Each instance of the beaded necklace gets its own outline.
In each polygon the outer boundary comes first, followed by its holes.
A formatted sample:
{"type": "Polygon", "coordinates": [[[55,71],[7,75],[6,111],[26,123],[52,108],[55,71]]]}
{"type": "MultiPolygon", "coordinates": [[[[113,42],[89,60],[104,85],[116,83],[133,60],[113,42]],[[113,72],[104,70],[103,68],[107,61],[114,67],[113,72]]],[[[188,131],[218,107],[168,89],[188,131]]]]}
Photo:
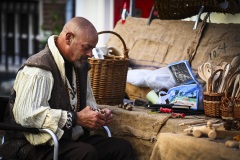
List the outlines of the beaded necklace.
{"type": "Polygon", "coordinates": [[[77,68],[74,67],[75,72],[76,76],[76,81],[77,95],[77,112],[80,111],[80,87],[79,76],[77,68]]]}
{"type": "Polygon", "coordinates": [[[67,90],[69,102],[72,108],[72,110],[77,112],[80,111],[80,87],[79,76],[77,68],[73,67],[75,72],[76,79],[75,83],[76,81],[76,89],[73,84],[72,88],[68,81],[65,81],[68,83],[65,83],[65,85],[67,90]],[[77,106],[76,106],[71,103],[71,98],[72,100],[74,99],[77,94],[77,106]]]}

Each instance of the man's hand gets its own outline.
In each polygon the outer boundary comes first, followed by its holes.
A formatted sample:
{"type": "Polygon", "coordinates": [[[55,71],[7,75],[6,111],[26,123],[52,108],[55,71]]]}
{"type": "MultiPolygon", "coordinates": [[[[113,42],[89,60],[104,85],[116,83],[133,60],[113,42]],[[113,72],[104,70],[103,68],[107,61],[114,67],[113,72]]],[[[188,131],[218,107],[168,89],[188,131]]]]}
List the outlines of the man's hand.
{"type": "Polygon", "coordinates": [[[112,122],[113,116],[111,112],[112,111],[107,108],[103,108],[102,111],[104,112],[105,116],[105,124],[103,125],[108,125],[112,122]]]}
{"type": "Polygon", "coordinates": [[[79,125],[87,128],[96,129],[100,128],[100,127],[105,125],[106,123],[105,119],[106,120],[107,120],[106,115],[109,115],[109,111],[108,110],[108,114],[102,114],[101,112],[97,112],[93,110],[92,109],[90,106],[85,107],[83,110],[82,110],[79,112],[77,112],[77,125],[79,125]]]}

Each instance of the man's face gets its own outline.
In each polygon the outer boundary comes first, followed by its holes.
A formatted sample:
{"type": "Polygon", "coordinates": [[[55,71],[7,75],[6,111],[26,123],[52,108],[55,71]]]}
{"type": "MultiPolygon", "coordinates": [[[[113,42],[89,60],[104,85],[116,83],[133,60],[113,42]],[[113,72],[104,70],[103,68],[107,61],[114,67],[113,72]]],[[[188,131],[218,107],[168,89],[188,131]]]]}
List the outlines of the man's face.
{"type": "Polygon", "coordinates": [[[83,33],[76,36],[74,37],[71,42],[69,50],[70,54],[70,59],[73,63],[79,61],[79,60],[83,61],[82,60],[86,61],[89,57],[92,57],[92,49],[95,48],[96,45],[98,41],[98,36],[93,34],[94,35],[91,35],[87,33],[83,33]]]}

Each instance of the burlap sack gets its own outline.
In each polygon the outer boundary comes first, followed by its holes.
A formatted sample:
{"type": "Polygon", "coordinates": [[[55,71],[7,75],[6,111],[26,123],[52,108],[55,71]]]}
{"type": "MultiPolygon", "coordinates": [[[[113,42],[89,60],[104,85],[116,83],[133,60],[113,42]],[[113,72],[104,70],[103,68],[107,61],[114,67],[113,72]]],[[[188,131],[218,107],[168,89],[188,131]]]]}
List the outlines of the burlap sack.
{"type": "MultiPolygon", "coordinates": [[[[240,54],[240,24],[219,24],[207,23],[204,25],[201,21],[198,25],[197,30],[193,30],[194,22],[190,21],[172,20],[162,20],[156,19],[152,21],[150,26],[147,25],[149,19],[129,17],[123,25],[120,20],[115,27],[114,31],[120,34],[123,38],[126,44],[129,49],[130,67],[137,68],[145,68],[154,69],[165,66],[170,63],[182,60],[190,60],[191,56],[192,56],[191,66],[194,72],[197,73],[197,67],[206,62],[209,62],[213,64],[218,64],[223,61],[230,62],[235,56],[240,54]]],[[[122,43],[115,37],[111,35],[107,45],[114,46],[120,50],[122,49],[122,43]]]]}

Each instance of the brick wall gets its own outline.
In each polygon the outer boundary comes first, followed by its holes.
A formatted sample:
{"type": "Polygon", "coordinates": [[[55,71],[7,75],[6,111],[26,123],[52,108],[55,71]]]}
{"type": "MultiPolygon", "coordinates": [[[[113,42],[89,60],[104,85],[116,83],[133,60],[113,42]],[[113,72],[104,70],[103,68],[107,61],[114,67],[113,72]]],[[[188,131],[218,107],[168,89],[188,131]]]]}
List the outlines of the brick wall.
{"type": "Polygon", "coordinates": [[[46,30],[50,30],[55,32],[57,30],[61,30],[65,22],[66,3],[66,0],[44,0],[43,3],[43,29],[46,30]]]}

